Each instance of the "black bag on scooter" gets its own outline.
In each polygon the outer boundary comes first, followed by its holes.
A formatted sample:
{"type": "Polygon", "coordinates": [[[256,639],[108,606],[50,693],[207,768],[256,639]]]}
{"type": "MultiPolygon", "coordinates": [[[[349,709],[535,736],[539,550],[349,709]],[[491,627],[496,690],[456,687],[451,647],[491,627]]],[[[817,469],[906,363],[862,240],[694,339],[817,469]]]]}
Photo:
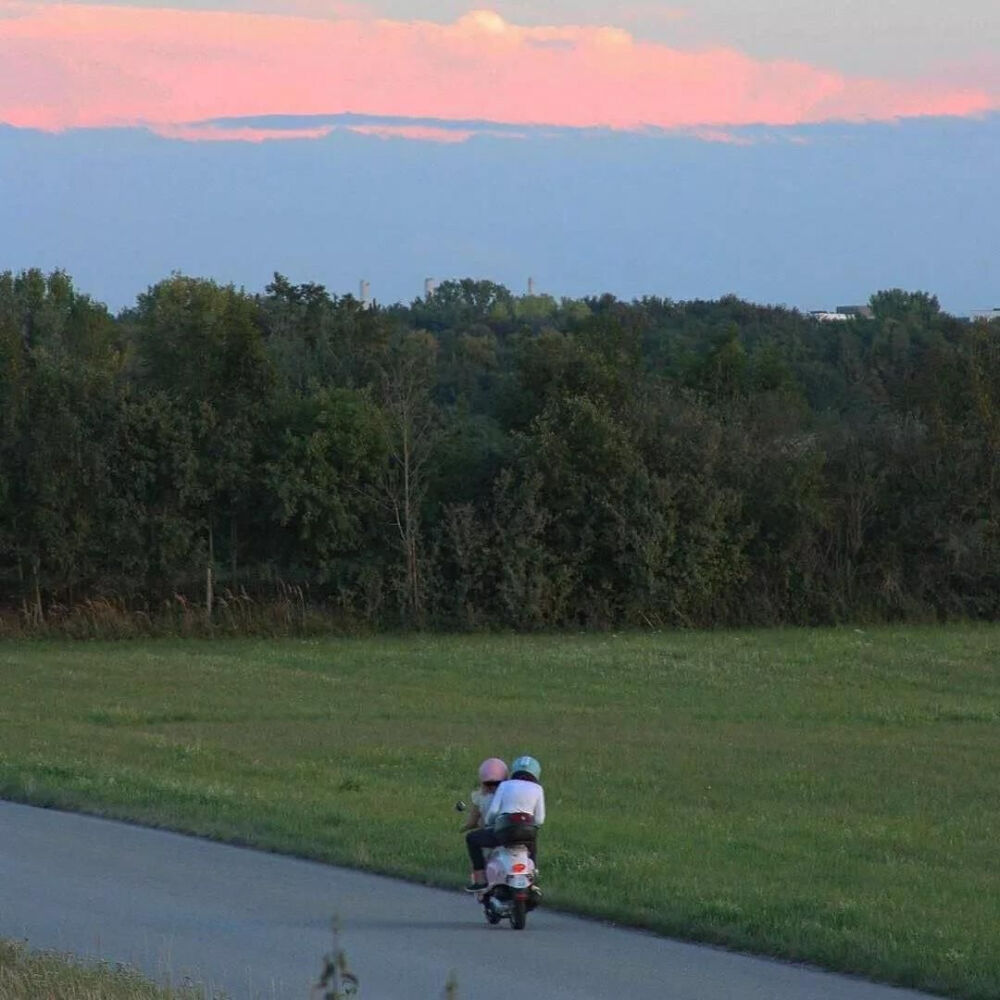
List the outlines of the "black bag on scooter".
{"type": "Polygon", "coordinates": [[[534,817],[529,814],[521,813],[500,814],[493,823],[493,830],[498,842],[502,846],[509,846],[520,844],[531,846],[537,838],[538,827],[534,822],[534,817]]]}

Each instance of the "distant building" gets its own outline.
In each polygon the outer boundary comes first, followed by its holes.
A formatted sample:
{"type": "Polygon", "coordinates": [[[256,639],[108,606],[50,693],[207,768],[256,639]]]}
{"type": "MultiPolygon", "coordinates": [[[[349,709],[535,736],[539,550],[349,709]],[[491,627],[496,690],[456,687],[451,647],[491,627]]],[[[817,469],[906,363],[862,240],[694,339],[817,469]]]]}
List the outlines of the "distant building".
{"type": "Polygon", "coordinates": [[[842,322],[855,319],[869,319],[874,317],[871,307],[864,305],[842,305],[836,307],[836,311],[822,310],[814,310],[809,313],[811,317],[820,322],[842,322]]]}
{"type": "Polygon", "coordinates": [[[988,322],[1000,319],[1000,307],[983,310],[972,310],[969,317],[973,322],[980,321],[984,321],[988,322]]]}
{"type": "Polygon", "coordinates": [[[864,305],[845,305],[843,306],[837,306],[836,311],[839,314],[854,318],[858,318],[869,319],[873,318],[873,312],[870,306],[864,305]]]}

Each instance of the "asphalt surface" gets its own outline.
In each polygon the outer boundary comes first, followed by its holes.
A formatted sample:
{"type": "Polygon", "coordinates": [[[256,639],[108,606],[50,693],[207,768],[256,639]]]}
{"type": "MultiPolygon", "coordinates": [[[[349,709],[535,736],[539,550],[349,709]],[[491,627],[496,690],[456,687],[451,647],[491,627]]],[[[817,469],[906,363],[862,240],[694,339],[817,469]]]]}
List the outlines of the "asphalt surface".
{"type": "Polygon", "coordinates": [[[480,908],[465,894],[426,888],[377,876],[88,817],[0,802],[0,937],[28,940],[29,945],[133,964],[153,977],[179,984],[188,978],[234,998],[307,998],[331,944],[331,918],[338,914],[342,928],[340,942],[359,981],[361,1000],[438,1000],[451,971],[457,976],[460,1000],[683,1000],[913,1000],[924,995],[772,961],[674,941],[538,909],[529,916],[527,930],[516,933],[505,923],[487,927],[480,908]]]}

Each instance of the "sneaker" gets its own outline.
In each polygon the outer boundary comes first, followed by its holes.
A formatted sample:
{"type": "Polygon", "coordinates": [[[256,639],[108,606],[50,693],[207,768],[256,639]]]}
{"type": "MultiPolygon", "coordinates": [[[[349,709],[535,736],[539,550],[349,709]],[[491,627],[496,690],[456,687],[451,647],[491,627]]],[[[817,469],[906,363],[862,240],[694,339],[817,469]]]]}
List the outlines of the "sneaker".
{"type": "Polygon", "coordinates": [[[465,886],[465,892],[476,893],[484,891],[488,888],[488,883],[472,881],[465,886]]]}

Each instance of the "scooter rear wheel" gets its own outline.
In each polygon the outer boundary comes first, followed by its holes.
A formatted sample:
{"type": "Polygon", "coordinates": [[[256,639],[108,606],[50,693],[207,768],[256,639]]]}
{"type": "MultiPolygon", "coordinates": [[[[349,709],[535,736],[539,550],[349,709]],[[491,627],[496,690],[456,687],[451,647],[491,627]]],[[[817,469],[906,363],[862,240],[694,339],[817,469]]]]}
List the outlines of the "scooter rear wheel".
{"type": "Polygon", "coordinates": [[[510,919],[512,928],[516,930],[523,930],[526,925],[526,917],[527,913],[525,901],[520,899],[515,899],[512,904],[510,919]]]}

